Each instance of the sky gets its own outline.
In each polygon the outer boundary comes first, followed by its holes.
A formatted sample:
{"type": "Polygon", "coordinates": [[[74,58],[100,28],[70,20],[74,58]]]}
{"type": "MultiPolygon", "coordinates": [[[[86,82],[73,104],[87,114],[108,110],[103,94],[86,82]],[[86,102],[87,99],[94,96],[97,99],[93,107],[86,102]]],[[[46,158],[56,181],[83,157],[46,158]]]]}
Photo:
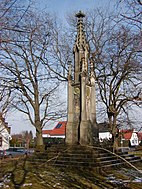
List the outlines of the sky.
{"type": "Polygon", "coordinates": [[[76,12],[76,13],[80,11],[80,10],[85,13],[88,10],[98,8],[103,8],[108,10],[110,9],[117,10],[118,8],[118,1],[120,0],[34,0],[36,6],[39,11],[47,10],[48,11],[56,14],[57,16],[63,20],[65,20],[67,14],[76,12]]]}
{"type": "Polygon", "coordinates": [[[118,0],[34,0],[36,5],[37,6],[39,10],[45,9],[50,11],[53,12],[54,12],[60,16],[65,16],[66,13],[71,12],[78,11],[80,10],[85,11],[85,10],[94,8],[99,7],[104,7],[108,4],[112,4],[112,2],[116,2],[118,0]]]}

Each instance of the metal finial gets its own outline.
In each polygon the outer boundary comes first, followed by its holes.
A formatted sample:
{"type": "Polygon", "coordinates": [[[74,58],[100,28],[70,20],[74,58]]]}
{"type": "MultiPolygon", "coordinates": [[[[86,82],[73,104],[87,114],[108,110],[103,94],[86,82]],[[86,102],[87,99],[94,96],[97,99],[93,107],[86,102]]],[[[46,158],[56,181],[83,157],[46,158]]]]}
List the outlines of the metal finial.
{"type": "Polygon", "coordinates": [[[85,17],[85,15],[82,11],[80,11],[75,15],[77,18],[81,18],[85,17]]]}

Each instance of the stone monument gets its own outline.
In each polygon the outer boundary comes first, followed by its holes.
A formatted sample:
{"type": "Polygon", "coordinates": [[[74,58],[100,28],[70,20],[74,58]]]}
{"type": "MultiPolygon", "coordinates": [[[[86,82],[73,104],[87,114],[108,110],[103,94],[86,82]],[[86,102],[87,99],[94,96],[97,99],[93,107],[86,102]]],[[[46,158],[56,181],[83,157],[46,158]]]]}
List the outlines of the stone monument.
{"type": "Polygon", "coordinates": [[[93,61],[90,57],[89,59],[90,52],[90,48],[88,42],[87,42],[84,30],[83,19],[85,16],[80,10],[80,12],[76,14],[77,20],[77,34],[75,44],[73,49],[74,57],[74,70],[72,74],[72,69],[71,64],[69,65],[68,82],[68,116],[66,128],[66,144],[73,145],[77,144],[86,145],[92,145],[93,141],[93,138],[97,138],[98,136],[98,131],[96,121],[96,104],[95,99],[96,101],[95,92],[95,82],[94,65],[93,61]]]}

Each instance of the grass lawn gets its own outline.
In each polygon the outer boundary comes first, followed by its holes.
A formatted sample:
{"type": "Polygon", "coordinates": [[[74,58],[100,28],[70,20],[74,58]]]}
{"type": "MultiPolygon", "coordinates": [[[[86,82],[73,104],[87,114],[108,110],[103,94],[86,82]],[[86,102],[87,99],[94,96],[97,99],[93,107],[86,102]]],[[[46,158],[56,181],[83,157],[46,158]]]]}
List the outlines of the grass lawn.
{"type": "MultiPolygon", "coordinates": [[[[29,189],[27,188],[34,189],[51,189],[55,188],[60,189],[108,189],[116,188],[115,189],[119,188],[130,189],[142,189],[142,180],[140,180],[142,174],[141,174],[129,167],[121,167],[114,169],[107,169],[105,168],[101,170],[90,169],[78,168],[58,168],[53,166],[49,166],[46,162],[38,164],[32,164],[26,159],[19,159],[15,160],[11,159],[9,160],[5,160],[0,163],[1,168],[0,169],[0,188],[15,189],[24,189],[22,188],[29,189]]],[[[142,170],[142,163],[137,163],[137,167],[142,170]]]]}

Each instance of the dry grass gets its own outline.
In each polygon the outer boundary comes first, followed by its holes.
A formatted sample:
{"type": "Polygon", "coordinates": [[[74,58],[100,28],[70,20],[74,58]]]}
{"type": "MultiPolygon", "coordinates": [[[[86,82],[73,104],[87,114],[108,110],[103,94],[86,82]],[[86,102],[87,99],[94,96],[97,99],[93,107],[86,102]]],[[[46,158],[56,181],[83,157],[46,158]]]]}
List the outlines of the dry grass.
{"type": "MultiPolygon", "coordinates": [[[[142,183],[133,183],[133,181],[130,177],[129,175],[124,175],[124,171],[128,172],[127,171],[126,167],[121,174],[120,169],[112,170],[113,169],[99,170],[97,171],[93,169],[73,168],[59,168],[52,166],[48,166],[46,163],[41,165],[31,164],[27,159],[23,159],[15,160],[11,159],[1,163],[0,176],[0,188],[15,189],[30,189],[28,188],[37,189],[51,189],[55,188],[60,189],[105,189],[117,188],[132,189],[136,188],[137,189],[141,189],[142,187],[142,183]],[[113,175],[113,177],[117,178],[114,180],[129,180],[129,182],[127,183],[118,183],[114,182],[113,183],[111,179],[109,179],[109,175],[113,175]]],[[[141,168],[142,170],[142,164],[138,165],[139,169],[141,168]]]]}
{"type": "Polygon", "coordinates": [[[130,154],[134,154],[132,155],[140,156],[142,159],[142,150],[137,150],[139,151],[134,151],[128,153],[130,154]]]}

